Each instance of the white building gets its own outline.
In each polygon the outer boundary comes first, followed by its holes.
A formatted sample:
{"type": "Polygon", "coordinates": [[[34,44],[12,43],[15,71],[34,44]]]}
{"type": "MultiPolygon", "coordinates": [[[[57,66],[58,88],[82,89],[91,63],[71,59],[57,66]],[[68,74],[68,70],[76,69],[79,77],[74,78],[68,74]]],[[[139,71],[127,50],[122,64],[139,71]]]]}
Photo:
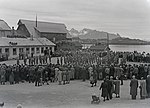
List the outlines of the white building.
{"type": "Polygon", "coordinates": [[[28,38],[14,38],[0,37],[0,55],[4,55],[2,54],[8,55],[8,59],[16,58],[19,57],[20,54],[28,56],[31,56],[32,53],[34,56],[44,55],[44,50],[48,49],[52,51],[53,53],[54,51],[55,44],[48,40],[49,39],[43,38],[32,38],[34,39],[28,38]]]}

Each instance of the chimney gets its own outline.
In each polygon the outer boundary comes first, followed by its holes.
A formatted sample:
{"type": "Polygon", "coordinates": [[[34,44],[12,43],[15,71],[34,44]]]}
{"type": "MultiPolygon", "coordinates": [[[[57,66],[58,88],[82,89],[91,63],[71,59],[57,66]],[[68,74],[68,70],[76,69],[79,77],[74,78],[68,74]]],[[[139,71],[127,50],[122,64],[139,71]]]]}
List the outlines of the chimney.
{"type": "Polygon", "coordinates": [[[16,35],[15,34],[15,31],[13,26],[12,28],[12,36],[16,35]]]}

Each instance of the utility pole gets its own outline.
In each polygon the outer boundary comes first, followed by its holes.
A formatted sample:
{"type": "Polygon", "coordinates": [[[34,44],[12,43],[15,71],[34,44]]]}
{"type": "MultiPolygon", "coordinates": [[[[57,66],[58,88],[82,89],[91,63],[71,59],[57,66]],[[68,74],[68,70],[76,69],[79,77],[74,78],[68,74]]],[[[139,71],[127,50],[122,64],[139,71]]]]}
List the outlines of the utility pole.
{"type": "Polygon", "coordinates": [[[109,44],[109,34],[107,32],[107,51],[106,49],[107,53],[107,65],[111,64],[110,63],[109,59],[110,53],[109,49],[110,51],[109,44]]]}
{"type": "Polygon", "coordinates": [[[38,26],[37,23],[37,13],[36,16],[36,28],[38,26]]]}

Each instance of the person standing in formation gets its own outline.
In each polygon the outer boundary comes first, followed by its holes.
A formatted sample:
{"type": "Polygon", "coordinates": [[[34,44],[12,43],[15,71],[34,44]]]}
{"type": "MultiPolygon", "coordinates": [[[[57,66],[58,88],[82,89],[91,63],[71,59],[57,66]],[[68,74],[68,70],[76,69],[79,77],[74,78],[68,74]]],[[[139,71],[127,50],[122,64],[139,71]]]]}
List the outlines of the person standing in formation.
{"type": "Polygon", "coordinates": [[[59,67],[58,72],[58,79],[59,85],[61,85],[62,79],[62,71],[59,67]]]}
{"type": "Polygon", "coordinates": [[[56,66],[55,71],[55,82],[59,81],[58,80],[58,74],[59,70],[56,66]]]}
{"type": "Polygon", "coordinates": [[[130,95],[131,95],[133,100],[136,100],[137,92],[138,84],[138,80],[134,77],[136,76],[132,76],[132,78],[130,84],[130,95]]]}

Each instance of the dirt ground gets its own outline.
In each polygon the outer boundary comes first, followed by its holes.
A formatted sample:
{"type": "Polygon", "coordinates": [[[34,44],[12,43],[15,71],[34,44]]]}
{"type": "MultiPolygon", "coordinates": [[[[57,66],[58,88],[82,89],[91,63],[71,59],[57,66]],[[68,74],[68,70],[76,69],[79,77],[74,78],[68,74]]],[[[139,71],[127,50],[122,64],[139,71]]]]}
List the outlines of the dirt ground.
{"type": "Polygon", "coordinates": [[[16,108],[17,104],[22,104],[23,108],[101,108],[149,108],[150,106],[150,99],[140,100],[139,95],[137,96],[137,100],[132,100],[130,99],[129,90],[129,82],[131,81],[124,81],[124,85],[122,86],[121,87],[121,97],[120,99],[116,98],[113,98],[112,100],[104,102],[102,101],[102,97],[100,104],[96,105],[95,104],[91,104],[91,96],[94,92],[98,95],[102,94],[100,90],[99,92],[99,86],[101,83],[101,81],[98,81],[98,83],[96,87],[91,88],[89,82],[89,81],[84,82],[80,81],[71,81],[71,83],[66,85],[58,85],[58,83],[50,83],[50,85],[44,85],[39,87],[35,87],[34,84],[24,83],[22,83],[14,85],[8,85],[10,84],[4,85],[0,85],[0,102],[5,102],[5,106],[2,108],[16,108]]]}

